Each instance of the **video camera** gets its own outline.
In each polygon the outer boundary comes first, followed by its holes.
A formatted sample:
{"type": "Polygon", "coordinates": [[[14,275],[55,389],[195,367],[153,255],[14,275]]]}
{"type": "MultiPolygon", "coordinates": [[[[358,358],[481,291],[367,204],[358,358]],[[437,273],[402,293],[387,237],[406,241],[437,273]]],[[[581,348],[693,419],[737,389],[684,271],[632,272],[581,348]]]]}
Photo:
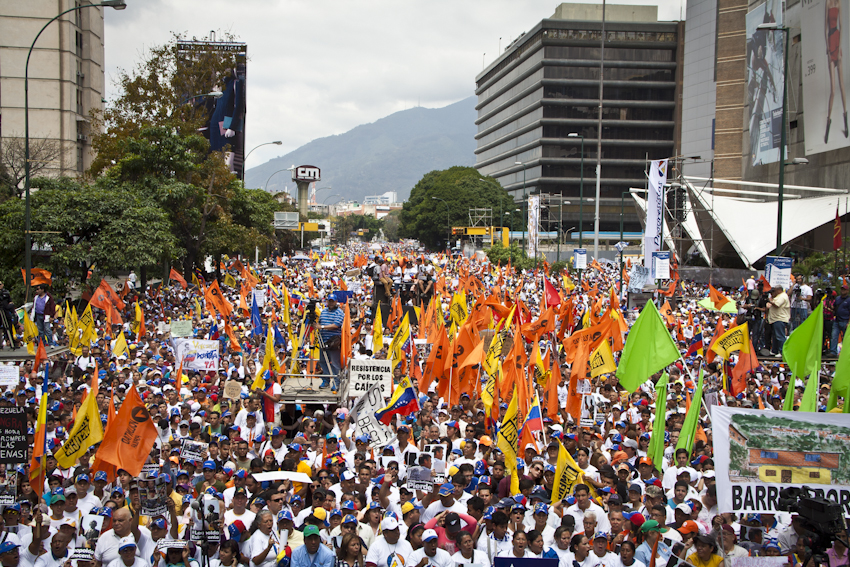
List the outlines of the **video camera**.
{"type": "Polygon", "coordinates": [[[830,548],[837,537],[845,528],[842,505],[814,495],[814,492],[807,486],[799,487],[789,487],[780,491],[779,500],[777,506],[779,510],[797,514],[806,532],[802,537],[807,538],[806,547],[811,548],[811,557],[815,560],[815,564],[827,563],[826,551],[830,548]]]}
{"type": "Polygon", "coordinates": [[[313,324],[317,322],[317,318],[316,307],[320,300],[316,298],[306,298],[307,304],[305,308],[306,319],[307,324],[313,324]]]}

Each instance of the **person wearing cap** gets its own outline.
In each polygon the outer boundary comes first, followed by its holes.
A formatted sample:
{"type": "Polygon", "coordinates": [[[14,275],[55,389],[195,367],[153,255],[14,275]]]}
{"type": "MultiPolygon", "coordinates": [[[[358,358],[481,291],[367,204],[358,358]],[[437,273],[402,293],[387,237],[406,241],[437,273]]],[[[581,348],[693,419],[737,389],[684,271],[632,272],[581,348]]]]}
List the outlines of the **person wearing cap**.
{"type": "Polygon", "coordinates": [[[647,520],[641,526],[640,531],[644,537],[644,542],[637,549],[635,553],[636,560],[641,562],[645,565],[649,565],[653,553],[653,549],[657,541],[657,550],[656,565],[660,564],[665,565],[672,554],[672,549],[664,542],[662,533],[665,529],[654,520],[647,520]]]}
{"type": "Polygon", "coordinates": [[[224,515],[224,523],[225,527],[240,519],[245,526],[250,526],[254,520],[256,514],[247,508],[248,500],[248,496],[247,489],[243,487],[239,487],[234,490],[232,501],[232,509],[227,510],[224,515]]]}
{"type": "MultiPolygon", "coordinates": [[[[694,539],[695,552],[687,556],[687,561],[695,567],[718,567],[723,561],[723,557],[717,554],[718,547],[716,541],[712,536],[705,534],[698,534],[694,539]]],[[[680,557],[684,559],[685,549],[681,553],[680,557]]]]}
{"type": "Polygon", "coordinates": [[[110,562],[106,567],[150,567],[150,561],[144,559],[138,556],[139,550],[136,542],[130,535],[120,541],[118,549],[119,557],[110,562]]]}
{"type": "MultiPolygon", "coordinates": [[[[264,510],[256,514],[256,521],[246,525],[251,525],[250,534],[245,551],[251,565],[255,567],[274,567],[277,563],[277,556],[281,549],[279,537],[274,531],[274,519],[270,511],[264,510]]],[[[307,543],[305,533],[305,544],[307,543]]]]}
{"type": "Polygon", "coordinates": [[[425,567],[431,565],[435,567],[455,567],[455,563],[452,559],[452,554],[438,547],[438,536],[435,530],[426,528],[421,537],[422,543],[422,547],[412,552],[406,564],[409,567],[425,567]]]}
{"type": "Polygon", "coordinates": [[[553,546],[555,535],[555,528],[548,524],[550,511],[548,503],[540,502],[535,504],[532,510],[532,514],[533,524],[530,528],[537,531],[543,536],[543,543],[546,548],[553,546]]]}
{"type": "Polygon", "coordinates": [[[457,537],[460,531],[465,531],[472,534],[476,531],[477,522],[475,518],[467,514],[450,511],[446,511],[439,514],[424,524],[426,530],[432,529],[437,533],[439,540],[439,547],[447,551],[451,555],[457,551],[457,537]],[[441,520],[444,520],[440,526],[441,520]]]}
{"type": "Polygon", "coordinates": [[[340,363],[340,347],[341,331],[345,316],[343,310],[339,308],[337,294],[332,294],[327,297],[326,306],[319,315],[317,325],[321,340],[319,359],[319,365],[322,371],[323,378],[319,388],[326,389],[331,386],[329,377],[333,377],[333,391],[337,390],[339,386],[338,377],[341,370],[340,363]]]}
{"type": "Polygon", "coordinates": [[[89,474],[79,474],[75,481],[75,486],[77,493],[77,506],[83,516],[88,514],[92,508],[102,506],[97,494],[90,492],[91,485],[89,474]]]}
{"type": "Polygon", "coordinates": [[[400,538],[399,525],[398,520],[392,516],[387,516],[381,522],[381,535],[377,537],[369,547],[365,562],[365,567],[382,567],[396,565],[407,565],[407,559],[413,554],[413,549],[409,542],[400,538]],[[394,559],[397,555],[401,560],[394,559]]]}
{"type": "Polygon", "coordinates": [[[95,550],[95,561],[96,567],[107,566],[112,562],[119,559],[119,547],[132,539],[137,546],[135,552],[138,557],[143,557],[139,549],[153,549],[153,543],[148,535],[140,529],[137,522],[133,521],[132,514],[128,508],[122,508],[114,511],[112,518],[112,528],[102,533],[98,540],[95,550]]]}
{"type": "MultiPolygon", "coordinates": [[[[322,545],[321,536],[318,527],[312,525],[308,525],[303,532],[304,541],[303,545],[293,550],[290,561],[291,567],[334,567],[336,560],[334,553],[326,546],[322,545]]],[[[251,565],[259,565],[252,560],[251,565]]]]}
{"type": "Polygon", "coordinates": [[[420,520],[424,523],[426,523],[438,515],[443,512],[452,511],[458,513],[465,513],[467,510],[466,506],[457,501],[454,494],[454,484],[450,483],[445,483],[438,488],[435,483],[434,487],[437,491],[437,498],[435,501],[433,492],[426,495],[423,501],[425,509],[421,514],[420,520]]]}

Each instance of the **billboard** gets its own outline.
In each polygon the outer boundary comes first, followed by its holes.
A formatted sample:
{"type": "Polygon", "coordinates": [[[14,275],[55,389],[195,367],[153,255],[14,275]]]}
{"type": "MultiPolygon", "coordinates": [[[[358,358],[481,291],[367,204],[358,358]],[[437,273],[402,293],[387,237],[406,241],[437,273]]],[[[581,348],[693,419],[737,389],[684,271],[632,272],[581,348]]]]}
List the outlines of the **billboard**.
{"type": "Polygon", "coordinates": [[[850,64],[843,56],[843,51],[850,48],[850,39],[843,29],[850,29],[850,7],[845,0],[808,0],[801,4],[803,107],[805,118],[805,154],[810,155],[850,146],[847,121],[847,102],[844,83],[850,78],[850,64]]]}
{"type": "Polygon", "coordinates": [[[746,21],[747,45],[747,102],[749,111],[748,118],[750,138],[750,165],[756,165],[773,163],[779,160],[779,150],[781,135],[782,100],[784,80],[784,32],[780,31],[756,29],[762,24],[782,24],[782,0],[768,0],[747,14],[746,21]]]}
{"type": "Polygon", "coordinates": [[[850,429],[846,415],[830,413],[771,411],[715,406],[711,414],[715,454],[718,506],[719,512],[750,513],[776,513],[780,492],[783,488],[809,486],[819,497],[841,504],[846,514],[850,514],[850,460],[846,449],[850,438],[850,429]]]}
{"type": "MultiPolygon", "coordinates": [[[[653,253],[660,249],[663,218],[664,186],[667,182],[668,160],[654,160],[650,162],[650,170],[648,176],[648,188],[646,208],[646,218],[644,240],[644,258],[651,258],[653,253]]],[[[654,268],[650,268],[651,272],[655,273],[654,268]]]]}
{"type": "Polygon", "coordinates": [[[183,68],[209,61],[211,55],[221,57],[220,61],[228,63],[207,79],[203,85],[193,84],[192,88],[195,92],[182,94],[197,107],[202,107],[206,112],[205,124],[199,131],[210,141],[210,151],[225,151],[225,157],[229,170],[244,180],[246,102],[246,73],[247,47],[246,43],[227,41],[178,41],[177,47],[179,66],[183,68]],[[207,93],[220,92],[222,96],[196,96],[202,92],[207,93]]]}

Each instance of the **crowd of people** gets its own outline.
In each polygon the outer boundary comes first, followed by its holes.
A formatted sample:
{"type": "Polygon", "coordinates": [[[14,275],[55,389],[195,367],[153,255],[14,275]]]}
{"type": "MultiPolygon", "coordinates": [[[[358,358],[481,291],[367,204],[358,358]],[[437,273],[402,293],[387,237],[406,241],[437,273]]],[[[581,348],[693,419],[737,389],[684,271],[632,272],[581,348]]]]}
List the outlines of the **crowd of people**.
{"type": "MultiPolygon", "coordinates": [[[[34,369],[32,359],[17,362],[21,384],[3,388],[0,407],[26,407],[31,451],[44,434],[43,477],[32,478],[31,462],[0,466],[3,495],[0,558],[3,567],[176,567],[277,567],[446,567],[493,564],[496,558],[552,558],[563,567],[646,567],[685,562],[696,567],[732,566],[734,558],[784,556],[796,564],[808,558],[805,526],[797,516],[782,512],[738,515],[719,511],[708,403],[703,407],[691,451],[676,447],[700,367],[712,404],[777,411],[788,397],[799,406],[805,385],[778,362],[754,366],[734,388],[721,361],[707,355],[719,330],[747,322],[757,351],[779,354],[787,334],[806,319],[815,304],[809,286],[765,291],[765,283],[752,278],[729,292],[735,313],[704,309],[697,302],[718,292],[706,284],[677,281],[656,298],[682,357],[670,366],[666,400],[655,396],[660,371],[629,395],[611,371],[589,379],[576,407],[571,407],[570,378],[576,359],[568,340],[608,316],[617,319],[612,345],[616,358],[640,309],[625,306],[619,267],[602,263],[578,275],[549,273],[548,265],[529,272],[388,243],[378,249],[358,244],[311,254],[306,261],[275,255],[253,269],[240,261],[224,261],[217,274],[185,275],[139,289],[136,280],[117,291],[124,308],[116,314],[92,309],[93,336],[80,344],[84,329],[69,320],[71,312],[82,313],[86,304],[54,299],[48,286],[40,286],[27,317],[36,323],[38,339],[61,348],[34,369]],[[71,467],[60,466],[54,455],[66,441],[85,398],[93,392],[105,428],[132,391],[139,394],[158,433],[141,472],[136,476],[99,460],[95,443],[71,467]],[[410,378],[417,397],[414,410],[390,416],[393,440],[383,446],[364,434],[340,379],[347,359],[393,359],[394,386],[410,378]],[[489,397],[483,360],[466,368],[455,347],[466,332],[487,344],[503,332],[501,397],[489,397]],[[210,372],[189,369],[177,358],[170,327],[191,320],[193,338],[220,341],[220,367],[210,372]],[[518,441],[516,469],[498,439],[500,424],[513,403],[526,413],[538,398],[541,428],[518,441]],[[285,396],[288,379],[311,373],[320,376],[324,403],[306,404],[285,396]],[[556,492],[559,455],[565,449],[581,471],[563,497],[556,492]],[[525,401],[503,386],[510,372],[503,360],[520,350],[525,401]],[[552,308],[552,292],[561,303],[551,328],[535,324],[552,308]],[[663,458],[653,460],[648,448],[653,434],[663,436],[663,458]],[[233,312],[209,304],[213,284],[233,312]],[[653,430],[656,405],[664,404],[663,431],[653,430]],[[408,339],[394,351],[392,341],[408,321],[408,339]],[[48,396],[43,430],[38,428],[41,396],[48,396]],[[239,395],[225,397],[225,385],[236,382],[239,395]],[[431,473],[424,485],[411,482],[424,469],[431,473]],[[269,371],[269,352],[281,370],[269,371]],[[434,352],[445,346],[453,350],[453,357],[434,352]]],[[[823,349],[835,354],[850,315],[846,285],[827,298],[832,315],[823,349]]],[[[833,363],[824,368],[817,404],[826,410],[833,363]]],[[[829,552],[832,567],[849,564],[847,547],[837,541],[829,552]]]]}

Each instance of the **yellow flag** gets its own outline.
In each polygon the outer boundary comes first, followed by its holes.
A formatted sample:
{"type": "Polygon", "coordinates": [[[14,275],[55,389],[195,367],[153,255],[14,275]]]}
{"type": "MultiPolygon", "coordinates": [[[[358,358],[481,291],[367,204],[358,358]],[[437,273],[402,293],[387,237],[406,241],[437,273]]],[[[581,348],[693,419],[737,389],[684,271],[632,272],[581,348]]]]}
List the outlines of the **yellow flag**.
{"type": "Polygon", "coordinates": [[[138,336],[139,332],[143,314],[137,301],[135,304],[135,313],[133,321],[131,324],[131,334],[138,336]]]}
{"type": "Polygon", "coordinates": [[[291,329],[288,328],[291,326],[290,301],[288,291],[285,285],[281,284],[281,292],[283,299],[283,307],[282,320],[285,325],[290,332],[290,336],[292,334],[291,329]]]}
{"type": "Polygon", "coordinates": [[[196,275],[193,270],[191,277],[192,284],[194,284],[198,290],[199,288],[200,290],[201,286],[200,283],[196,275]]]}
{"type": "Polygon", "coordinates": [[[566,274],[562,274],[562,277],[565,289],[566,289],[571,292],[575,287],[575,285],[570,278],[566,274]]]}
{"type": "Polygon", "coordinates": [[[555,479],[552,492],[553,501],[557,498],[558,502],[563,499],[572,492],[574,486],[579,483],[583,482],[583,473],[581,469],[574,460],[563,444],[559,444],[559,450],[556,467],[555,479]]]}
{"type": "Polygon", "coordinates": [[[445,315],[443,311],[442,304],[439,298],[435,296],[434,301],[436,301],[436,312],[438,315],[438,320],[440,328],[444,327],[445,323],[445,315]]]}
{"type": "Polygon", "coordinates": [[[410,341],[410,328],[408,315],[406,312],[399,327],[394,336],[390,346],[390,351],[392,362],[392,368],[394,369],[406,356],[404,348],[410,341]]]}
{"type": "Polygon", "coordinates": [[[195,298],[194,301],[195,315],[200,318],[202,315],[202,310],[199,302],[197,298],[195,298]]]}
{"type": "MultiPolygon", "coordinates": [[[[75,464],[80,457],[94,444],[101,442],[103,438],[103,430],[96,398],[98,391],[98,377],[94,375],[92,389],[86,398],[77,414],[74,424],[67,439],[55,454],[57,462],[64,468],[69,468],[75,464]]],[[[123,332],[118,336],[123,337],[123,332]]]]}
{"type": "Polygon", "coordinates": [[[589,362],[591,370],[591,376],[594,378],[602,374],[616,372],[616,364],[614,360],[611,348],[608,340],[603,340],[597,349],[592,352],[589,362]]]}
{"type": "Polygon", "coordinates": [[[749,352],[749,336],[747,323],[742,324],[732,328],[727,331],[716,340],[711,346],[711,350],[715,352],[724,360],[728,360],[732,352],[739,351],[748,355],[749,352]]]}
{"type": "Polygon", "coordinates": [[[515,384],[514,386],[513,395],[510,403],[502,420],[497,437],[497,445],[503,453],[505,457],[505,466],[511,476],[510,485],[510,497],[519,494],[519,482],[517,465],[518,429],[518,396],[515,384]]]}
{"type": "Polygon", "coordinates": [[[88,304],[79,319],[78,325],[82,330],[81,346],[82,345],[90,346],[95,335],[94,322],[90,304],[88,304]]]}
{"type": "Polygon", "coordinates": [[[230,273],[224,275],[223,281],[224,285],[226,285],[230,287],[235,288],[237,287],[237,283],[235,279],[230,273]]]}
{"type": "Polygon", "coordinates": [[[454,294],[450,307],[450,316],[457,327],[461,327],[468,317],[468,309],[466,296],[465,292],[462,292],[454,294]]]}
{"type": "Polygon", "coordinates": [[[272,325],[268,324],[268,329],[265,350],[265,354],[261,371],[261,373],[265,370],[271,369],[278,373],[281,373],[281,368],[276,356],[274,348],[274,333],[272,325]]]}
{"type": "Polygon", "coordinates": [[[65,319],[66,325],[66,332],[69,337],[69,351],[76,356],[80,356],[82,352],[80,336],[80,332],[79,319],[75,307],[71,306],[69,310],[66,309],[66,315],[65,319]],[[69,311],[70,311],[70,318],[68,315],[69,311]],[[69,321],[71,326],[68,326],[69,321]]]}
{"type": "Polygon", "coordinates": [[[36,341],[39,333],[36,325],[30,318],[28,313],[24,310],[24,332],[23,339],[27,346],[28,353],[34,355],[36,350],[36,341]]]}
{"type": "Polygon", "coordinates": [[[66,302],[64,321],[66,335],[70,338],[77,334],[77,324],[75,314],[70,305],[66,302]]]}
{"type": "Polygon", "coordinates": [[[122,355],[128,356],[129,352],[128,347],[124,333],[119,331],[117,337],[113,342],[112,347],[112,354],[117,357],[122,355]]]}
{"type": "Polygon", "coordinates": [[[535,343],[533,352],[532,353],[532,358],[534,361],[534,375],[536,383],[540,386],[545,388],[550,374],[550,372],[544,367],[542,354],[540,352],[538,343],[535,343]]]}
{"type": "Polygon", "coordinates": [[[305,327],[302,325],[301,335],[291,332],[290,336],[292,343],[290,374],[300,374],[300,369],[298,361],[298,355],[303,337],[305,327]]]}
{"type": "Polygon", "coordinates": [[[377,353],[382,350],[384,346],[383,327],[383,322],[380,301],[378,303],[375,316],[373,322],[373,341],[372,350],[373,354],[377,353]]]}
{"type": "Polygon", "coordinates": [[[483,368],[488,375],[492,377],[501,369],[500,357],[506,335],[499,329],[497,329],[489,346],[483,364],[483,368]]]}

